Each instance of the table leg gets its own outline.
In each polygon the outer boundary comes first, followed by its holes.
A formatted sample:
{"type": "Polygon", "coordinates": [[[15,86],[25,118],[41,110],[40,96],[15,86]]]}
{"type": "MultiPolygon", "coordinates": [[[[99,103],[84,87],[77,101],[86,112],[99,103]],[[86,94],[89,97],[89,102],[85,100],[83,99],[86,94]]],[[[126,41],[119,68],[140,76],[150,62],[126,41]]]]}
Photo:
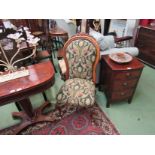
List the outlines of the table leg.
{"type": "Polygon", "coordinates": [[[31,103],[29,99],[23,99],[25,100],[21,100],[19,103],[21,106],[23,110],[24,111],[18,112],[13,112],[12,114],[14,118],[18,118],[22,119],[22,122],[18,125],[11,129],[13,134],[19,134],[22,130],[30,125],[34,124],[38,122],[46,121],[50,121],[53,122],[55,118],[54,116],[50,116],[43,114],[43,110],[47,107],[50,106],[50,103],[47,101],[39,107],[37,109],[33,110],[32,107],[31,103]]]}
{"type": "Polygon", "coordinates": [[[130,104],[132,100],[132,98],[131,96],[128,100],[128,104],[130,104]]]}
{"type": "Polygon", "coordinates": [[[18,110],[21,111],[22,111],[22,110],[18,102],[15,102],[15,104],[18,110]]]}
{"type": "Polygon", "coordinates": [[[27,99],[24,99],[18,102],[21,106],[24,112],[31,118],[34,116],[32,105],[30,99],[26,98],[27,99]]]}
{"type": "Polygon", "coordinates": [[[110,108],[110,101],[107,101],[106,106],[106,108],[110,108]]]}

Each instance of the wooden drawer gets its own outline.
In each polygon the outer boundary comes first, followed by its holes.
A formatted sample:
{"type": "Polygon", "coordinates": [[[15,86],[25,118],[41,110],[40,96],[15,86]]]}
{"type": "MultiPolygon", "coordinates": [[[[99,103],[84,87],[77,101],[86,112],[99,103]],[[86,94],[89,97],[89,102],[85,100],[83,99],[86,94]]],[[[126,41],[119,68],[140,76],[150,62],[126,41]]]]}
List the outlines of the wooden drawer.
{"type": "Polygon", "coordinates": [[[120,100],[128,98],[131,96],[132,96],[133,90],[134,89],[130,89],[122,91],[112,92],[111,96],[111,100],[120,100]]]}
{"type": "Polygon", "coordinates": [[[136,70],[132,71],[123,71],[116,73],[115,71],[114,76],[115,81],[116,79],[123,80],[127,80],[135,78],[138,78],[140,76],[141,70],[136,70]]]}
{"type": "Polygon", "coordinates": [[[130,80],[125,80],[119,81],[121,80],[115,80],[112,87],[113,87],[113,91],[121,90],[125,90],[130,88],[134,88],[136,84],[138,79],[134,79],[130,80]]]}

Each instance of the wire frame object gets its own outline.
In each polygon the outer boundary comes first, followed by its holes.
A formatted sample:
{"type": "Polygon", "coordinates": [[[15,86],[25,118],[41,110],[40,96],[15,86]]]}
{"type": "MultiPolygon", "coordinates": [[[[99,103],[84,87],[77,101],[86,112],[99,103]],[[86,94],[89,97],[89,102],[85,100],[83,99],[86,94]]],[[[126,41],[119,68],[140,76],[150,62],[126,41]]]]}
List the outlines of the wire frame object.
{"type": "MultiPolygon", "coordinates": [[[[30,58],[34,56],[36,52],[36,46],[33,46],[32,54],[31,52],[30,55],[27,56],[19,59],[17,60],[15,60],[15,59],[21,51],[21,47],[20,46],[10,60],[9,59],[7,56],[7,55],[4,49],[3,48],[1,42],[0,45],[0,51],[4,58],[4,60],[1,60],[0,58],[0,66],[3,66],[5,71],[8,71],[6,72],[11,73],[17,71],[18,69],[16,65],[18,62],[23,61],[30,58]]],[[[19,69],[24,69],[24,67],[22,67],[19,69]]],[[[3,72],[0,73],[3,74],[3,72]]]]}

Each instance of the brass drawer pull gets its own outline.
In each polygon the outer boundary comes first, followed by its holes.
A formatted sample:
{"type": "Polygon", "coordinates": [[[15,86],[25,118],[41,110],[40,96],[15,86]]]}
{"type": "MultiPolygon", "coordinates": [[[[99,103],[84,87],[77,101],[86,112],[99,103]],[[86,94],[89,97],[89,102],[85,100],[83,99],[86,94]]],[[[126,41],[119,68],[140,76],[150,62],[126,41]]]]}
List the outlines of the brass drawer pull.
{"type": "Polygon", "coordinates": [[[123,85],[124,86],[128,86],[128,83],[124,82],[123,85]]]}
{"type": "Polygon", "coordinates": [[[128,77],[131,76],[131,73],[126,73],[127,78],[128,77]]]}
{"type": "Polygon", "coordinates": [[[126,94],[123,92],[121,92],[121,96],[124,96],[126,94]]]}

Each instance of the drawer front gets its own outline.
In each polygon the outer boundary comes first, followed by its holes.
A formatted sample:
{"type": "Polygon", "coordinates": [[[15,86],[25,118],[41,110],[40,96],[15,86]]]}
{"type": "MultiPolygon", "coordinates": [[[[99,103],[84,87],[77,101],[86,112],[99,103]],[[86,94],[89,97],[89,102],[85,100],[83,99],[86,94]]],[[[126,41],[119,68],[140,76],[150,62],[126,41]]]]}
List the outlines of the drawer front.
{"type": "Polygon", "coordinates": [[[123,81],[119,80],[115,80],[112,87],[113,89],[113,91],[121,90],[125,90],[130,88],[134,88],[137,82],[137,79],[134,79],[130,80],[121,80],[123,81]]]}
{"type": "Polygon", "coordinates": [[[133,89],[128,90],[124,91],[112,92],[111,96],[111,100],[120,100],[129,98],[132,94],[133,93],[133,89]]]}
{"type": "Polygon", "coordinates": [[[140,76],[141,70],[136,70],[134,71],[123,71],[116,73],[115,71],[114,75],[114,79],[127,80],[135,78],[138,78],[140,76]]]}

